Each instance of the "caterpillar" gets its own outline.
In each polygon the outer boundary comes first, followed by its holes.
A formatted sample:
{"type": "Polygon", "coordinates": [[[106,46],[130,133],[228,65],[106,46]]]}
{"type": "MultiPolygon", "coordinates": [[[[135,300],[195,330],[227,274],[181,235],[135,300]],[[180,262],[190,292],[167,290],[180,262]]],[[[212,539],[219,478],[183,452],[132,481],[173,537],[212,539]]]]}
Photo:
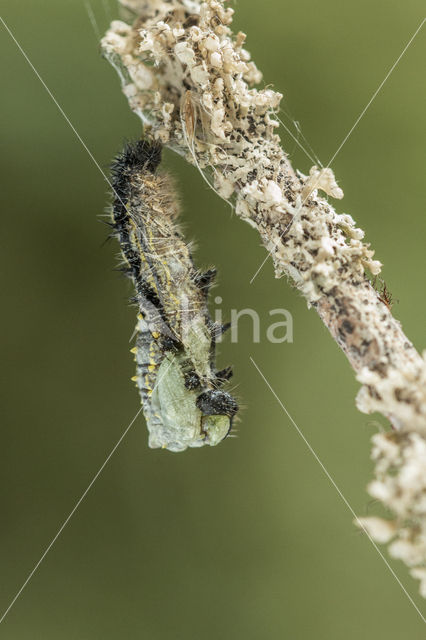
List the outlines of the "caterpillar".
{"type": "Polygon", "coordinates": [[[183,237],[177,222],[179,207],[172,179],[166,174],[157,172],[161,159],[161,144],[145,140],[128,143],[112,163],[113,201],[110,224],[119,242],[123,264],[121,269],[133,282],[135,289],[134,301],[138,308],[135,345],[132,349],[136,363],[136,375],[132,379],[138,388],[149,434],[149,448],[163,448],[174,452],[183,451],[188,447],[215,446],[229,434],[238,406],[234,398],[220,387],[233,375],[230,367],[217,372],[215,368],[215,344],[217,338],[228,326],[212,323],[207,306],[208,290],[215,276],[215,268],[202,273],[195,268],[190,250],[183,237]]]}

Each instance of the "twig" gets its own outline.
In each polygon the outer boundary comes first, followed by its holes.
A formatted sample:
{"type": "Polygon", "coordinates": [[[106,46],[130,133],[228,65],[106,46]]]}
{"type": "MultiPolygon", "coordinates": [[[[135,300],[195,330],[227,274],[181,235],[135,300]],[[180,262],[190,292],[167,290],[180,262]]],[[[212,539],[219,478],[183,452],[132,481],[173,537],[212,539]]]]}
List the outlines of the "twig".
{"type": "Polygon", "coordinates": [[[252,88],[261,81],[261,74],[244,48],[245,34],[231,32],[233,9],[225,9],[223,0],[170,0],[120,0],[135,18],[133,25],[118,21],[113,22],[102,43],[104,53],[120,74],[124,92],[132,109],[142,120],[149,135],[178,152],[203,172],[208,172],[215,191],[227,201],[234,200],[236,213],[259,232],[265,247],[272,256],[277,278],[285,274],[319,315],[347,357],[362,385],[357,397],[357,407],[365,413],[380,412],[390,420],[395,431],[374,436],[373,456],[376,462],[376,479],[369,491],[397,514],[392,522],[374,518],[361,521],[374,538],[382,542],[395,538],[389,550],[414,568],[412,574],[421,579],[421,593],[426,595],[426,363],[403,333],[400,324],[391,314],[390,305],[370,284],[369,276],[379,274],[381,266],[351,216],[337,213],[331,204],[318,194],[319,189],[332,198],[344,197],[330,168],[312,168],[308,177],[294,171],[274,131],[279,124],[275,116],[282,96],[273,90],[252,88]]]}

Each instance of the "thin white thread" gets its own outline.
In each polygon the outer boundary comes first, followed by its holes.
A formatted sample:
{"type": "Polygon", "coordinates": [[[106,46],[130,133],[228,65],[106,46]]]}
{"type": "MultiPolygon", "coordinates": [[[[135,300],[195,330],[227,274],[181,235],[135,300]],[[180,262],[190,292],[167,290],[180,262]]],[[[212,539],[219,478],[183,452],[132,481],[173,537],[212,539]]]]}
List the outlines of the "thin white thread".
{"type": "MultiPolygon", "coordinates": [[[[182,129],[183,133],[186,144],[193,158],[195,165],[202,177],[209,187],[212,190],[223,200],[230,206],[232,211],[234,211],[234,207],[232,203],[221,195],[217,189],[210,182],[207,177],[202,170],[195,152],[195,143],[193,138],[191,146],[187,132],[186,124],[183,117],[181,115],[181,119],[182,129]]],[[[216,169],[213,167],[214,171],[216,169]]]]}
{"type": "Polygon", "coordinates": [[[113,187],[111,183],[97,161],[88,147],[81,137],[68,117],[43,79],[10,29],[2,17],[0,15],[0,19],[4,27],[37,77],[47,92],[70,127],[73,131],[77,138],[88,154],[97,168],[120,202],[125,206],[123,202],[113,187]]]}
{"type": "Polygon", "coordinates": [[[109,5],[107,2],[107,0],[102,0],[102,3],[105,14],[108,20],[111,21],[111,13],[109,5]]]}
{"type": "MultiPolygon", "coordinates": [[[[308,193],[300,204],[293,216],[293,217],[289,223],[284,229],[281,233],[277,241],[275,241],[276,248],[278,248],[278,243],[291,227],[295,221],[296,217],[298,216],[301,211],[304,204],[310,197],[310,193],[308,193]]],[[[252,284],[254,280],[260,272],[267,261],[272,254],[272,252],[268,252],[267,256],[266,256],[256,272],[251,279],[249,284],[252,284]]]]}
{"type": "MultiPolygon", "coordinates": [[[[307,138],[303,133],[300,122],[295,119],[287,103],[285,109],[283,105],[284,97],[281,102],[280,107],[278,113],[272,112],[276,115],[282,113],[295,128],[298,134],[304,142],[306,146],[309,150],[318,165],[323,169],[323,165],[321,161],[312,146],[309,142],[307,138]]],[[[289,131],[289,132],[291,136],[291,132],[289,131]]]]}
{"type": "MultiPolygon", "coordinates": [[[[272,254],[269,252],[250,281],[250,284],[252,284],[254,280],[260,272],[264,265],[272,254]]],[[[294,217],[292,219],[289,224],[288,224],[280,235],[279,240],[284,236],[287,231],[292,225],[294,221],[294,217]]],[[[301,203],[301,207],[302,207],[307,198],[305,198],[305,200],[301,203]]],[[[278,244],[277,242],[277,246],[278,248],[278,244]]]]}
{"type": "Polygon", "coordinates": [[[252,277],[249,284],[252,284],[254,280],[260,272],[262,269],[264,265],[269,258],[271,254],[269,252],[266,257],[261,264],[258,269],[252,277]]]}
{"type": "MultiPolygon", "coordinates": [[[[293,217],[290,222],[281,233],[278,239],[275,244],[278,249],[278,243],[287,232],[293,224],[297,216],[301,211],[304,204],[310,197],[310,193],[308,193],[299,206],[296,213],[294,213],[293,217]]],[[[252,284],[257,276],[260,272],[267,261],[272,254],[270,250],[267,255],[255,273],[248,284],[252,284]]]]}
{"type": "MultiPolygon", "coordinates": [[[[25,588],[52,547],[99,476],[122,441],[143,409],[142,405],[131,422],[124,432],[91,482],[76,504],[73,509],[56,534],[12,601],[0,619],[1,624],[25,588]]],[[[45,82],[27,55],[2,17],[0,16],[1,22],[43,86],[72,130],[102,175],[105,180],[122,204],[124,204],[100,166],[91,152],[45,82]]],[[[165,375],[168,369],[162,374],[165,375]]]]}
{"type": "Polygon", "coordinates": [[[93,9],[89,1],[90,0],[86,0],[85,3],[86,10],[88,14],[93,30],[95,34],[97,41],[100,41],[101,38],[99,28],[94,14],[93,9]]]}
{"type": "Polygon", "coordinates": [[[319,157],[306,137],[303,133],[301,128],[300,123],[293,118],[292,122],[298,132],[304,141],[310,152],[311,152],[319,166],[322,168],[324,167],[319,157]]]}
{"type": "MultiPolygon", "coordinates": [[[[310,161],[314,164],[315,164],[315,160],[311,154],[309,153],[292,132],[284,123],[279,117],[280,116],[276,115],[277,119],[284,128],[293,139],[295,142],[306,155],[310,161]]],[[[322,168],[322,164],[320,162],[321,166],[322,168]]]]}
{"type": "MultiPolygon", "coordinates": [[[[363,110],[346,136],[328,163],[327,167],[331,167],[331,165],[354,130],[386,82],[399,62],[410,46],[422,27],[426,19],[425,17],[412,36],[395,62],[392,66],[364,109],[363,110]]],[[[261,264],[250,281],[251,285],[260,272],[267,261],[272,255],[272,252],[268,252],[266,257],[261,264]]],[[[287,227],[281,235],[280,234],[280,240],[287,230],[287,227]]]]}
{"type": "Polygon", "coordinates": [[[406,45],[401,53],[388,72],[384,79],[376,90],[367,104],[360,114],[352,127],[341,143],[337,150],[331,158],[327,166],[331,168],[331,165],[342,148],[374,100],[392,73],[421,29],[426,19],[424,18],[406,45]]]}
{"type": "MultiPolygon", "coordinates": [[[[252,357],[250,355],[250,360],[285,413],[304,442],[337,492],[355,519],[357,519],[356,513],[324,465],[319,457],[308,441],[305,436],[292,417],[252,357]]],[[[426,623],[425,618],[404,586],[384,556],[367,530],[363,524],[359,523],[364,532],[400,587],[419,615],[424,623],[426,623]]]]}
{"type": "MultiPolygon", "coordinates": [[[[31,579],[66,526],[82,502],[113,455],[125,437],[143,409],[143,404],[133,418],[115,445],[98,471],[95,475],[82,495],[52,540],[47,547],[39,560],[36,564],[19,590],[5,611],[0,619],[0,624],[1,624],[31,579]]],[[[172,363],[172,360],[168,366],[154,386],[153,391],[167,373],[172,363]]]]}
{"type": "Polygon", "coordinates": [[[9,612],[37,570],[60,535],[65,528],[72,517],[109,461],[137,418],[143,409],[142,405],[115,445],[112,450],[79,499],[70,513],[61,526],[58,531],[45,550],[40,558],[7,608],[0,619],[0,624],[2,623],[9,612]]]}
{"type": "MultiPolygon", "coordinates": [[[[0,619],[0,625],[52,547],[87,494],[141,412],[142,406],[138,411],[81,497],[53,539],[0,619]]],[[[2,17],[0,16],[1,22],[34,72],[72,130],[108,184],[120,201],[121,200],[95,158],[54,96],[2,17]]],[[[295,422],[251,356],[251,361],[296,429],[330,481],[355,518],[356,514],[295,422]]],[[[328,164],[329,167],[377,95],[424,24],[426,17],[416,31],[366,106],[328,164]]],[[[411,597],[375,543],[366,529],[362,526],[367,536],[401,588],[424,622],[426,621],[411,597]]],[[[271,254],[269,254],[250,282],[252,283],[271,254]]],[[[312,159],[296,139],[297,144],[302,148],[311,160],[312,159]]],[[[89,18],[94,15],[90,7],[89,18]]]]}

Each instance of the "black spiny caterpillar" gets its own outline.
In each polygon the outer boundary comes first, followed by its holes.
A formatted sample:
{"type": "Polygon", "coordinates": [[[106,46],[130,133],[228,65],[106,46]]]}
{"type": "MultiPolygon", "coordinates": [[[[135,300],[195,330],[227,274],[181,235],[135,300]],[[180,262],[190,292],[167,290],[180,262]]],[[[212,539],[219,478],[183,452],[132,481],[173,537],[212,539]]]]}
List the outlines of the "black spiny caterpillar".
{"type": "Polygon", "coordinates": [[[232,396],[219,388],[232,374],[230,367],[218,373],[215,369],[215,338],[222,329],[212,322],[207,307],[208,288],[215,274],[213,269],[201,274],[194,266],[191,254],[177,225],[178,203],[171,180],[167,175],[156,173],[161,160],[161,145],[145,140],[129,144],[115,160],[112,167],[114,198],[112,213],[112,226],[120,244],[124,265],[123,270],[133,281],[136,292],[135,301],[139,308],[136,330],[136,346],[132,349],[137,363],[135,381],[140,393],[149,433],[149,447],[164,448],[174,451],[182,451],[189,447],[218,444],[229,433],[238,405],[232,396]]]}

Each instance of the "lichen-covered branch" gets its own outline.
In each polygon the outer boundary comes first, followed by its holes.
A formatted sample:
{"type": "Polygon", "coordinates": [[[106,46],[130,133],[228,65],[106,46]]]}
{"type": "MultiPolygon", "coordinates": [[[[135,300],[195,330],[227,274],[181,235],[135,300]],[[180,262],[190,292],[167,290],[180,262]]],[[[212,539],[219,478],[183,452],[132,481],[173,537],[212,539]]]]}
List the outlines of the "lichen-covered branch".
{"type": "Polygon", "coordinates": [[[234,205],[236,214],[257,230],[267,251],[271,253],[277,278],[285,274],[319,315],[348,358],[362,386],[357,398],[357,407],[365,413],[380,412],[394,425],[392,433],[375,435],[373,456],[376,461],[377,478],[369,490],[394,511],[396,517],[390,524],[378,519],[363,519],[362,526],[378,539],[394,540],[389,550],[407,562],[422,582],[422,593],[426,596],[426,359],[418,354],[391,313],[387,303],[370,283],[368,276],[379,274],[381,266],[350,215],[337,213],[325,196],[340,199],[343,195],[331,170],[313,167],[307,177],[293,169],[275,131],[279,124],[275,117],[282,95],[270,89],[255,89],[262,77],[244,46],[246,35],[231,31],[233,9],[224,7],[224,0],[120,0],[129,21],[114,21],[102,42],[103,52],[120,74],[124,92],[132,109],[142,119],[147,134],[178,152],[197,167],[219,195],[234,205]],[[388,532],[388,536],[377,534],[379,521],[388,532]]]}

